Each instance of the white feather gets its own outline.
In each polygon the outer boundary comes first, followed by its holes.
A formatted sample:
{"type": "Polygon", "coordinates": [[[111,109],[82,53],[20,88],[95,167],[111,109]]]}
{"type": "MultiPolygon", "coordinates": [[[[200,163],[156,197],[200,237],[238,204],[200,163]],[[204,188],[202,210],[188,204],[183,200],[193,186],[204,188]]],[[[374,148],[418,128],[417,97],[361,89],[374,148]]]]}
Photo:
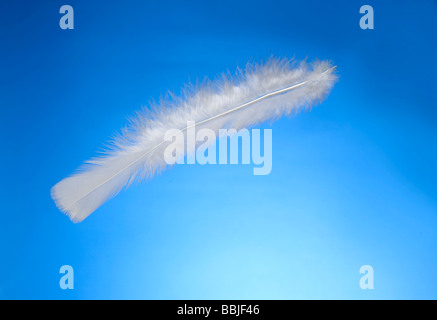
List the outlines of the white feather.
{"type": "Polygon", "coordinates": [[[113,145],[104,156],[92,159],[83,166],[80,171],[62,180],[52,188],[51,194],[58,208],[65,213],[75,222],[80,222],[110,198],[135,181],[150,177],[167,166],[163,152],[170,142],[163,141],[165,132],[170,129],[178,129],[187,132],[187,121],[196,121],[196,129],[207,128],[214,130],[218,135],[218,130],[224,128],[237,130],[250,127],[260,123],[294,113],[303,108],[311,106],[323,99],[329,92],[337,79],[334,69],[327,60],[315,62],[310,65],[305,62],[299,64],[285,59],[271,59],[263,64],[248,65],[244,71],[238,70],[235,76],[224,75],[219,79],[183,89],[181,97],[172,96],[152,106],[152,110],[142,110],[135,115],[128,126],[113,140],[113,145]]]}

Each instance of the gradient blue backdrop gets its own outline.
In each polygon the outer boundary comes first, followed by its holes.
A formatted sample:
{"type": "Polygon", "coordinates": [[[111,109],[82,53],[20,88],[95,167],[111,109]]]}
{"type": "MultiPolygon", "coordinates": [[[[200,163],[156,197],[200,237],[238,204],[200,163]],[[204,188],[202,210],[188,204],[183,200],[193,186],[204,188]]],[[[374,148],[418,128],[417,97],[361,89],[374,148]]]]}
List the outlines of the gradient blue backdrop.
{"type": "Polygon", "coordinates": [[[143,1],[67,1],[2,1],[0,13],[0,133],[1,141],[0,298],[76,299],[109,298],[180,299],[240,299],[347,298],[352,299],[437,298],[437,192],[436,112],[437,1],[186,1],[150,3],[143,1]],[[253,176],[251,165],[176,166],[159,176],[120,194],[78,225],[59,212],[50,197],[50,188],[97,152],[108,138],[126,124],[126,116],[170,90],[177,92],[189,80],[202,79],[270,56],[333,60],[341,77],[328,99],[312,111],[273,123],[273,170],[269,176],[253,176]],[[366,3],[375,7],[375,30],[361,30],[359,8],[366,3]],[[64,4],[72,5],[75,11],[75,30],[61,30],[59,8],[64,4]],[[75,270],[75,290],[61,290],[59,268],[67,263],[75,270]],[[375,271],[375,290],[361,290],[359,268],[368,263],[375,271]]]}

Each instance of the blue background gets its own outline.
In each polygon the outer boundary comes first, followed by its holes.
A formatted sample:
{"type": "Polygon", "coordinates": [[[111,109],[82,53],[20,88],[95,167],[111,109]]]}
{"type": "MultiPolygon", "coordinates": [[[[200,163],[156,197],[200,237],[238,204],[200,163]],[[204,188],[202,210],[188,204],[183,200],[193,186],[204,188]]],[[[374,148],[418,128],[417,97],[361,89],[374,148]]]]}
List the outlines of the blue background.
{"type": "Polygon", "coordinates": [[[0,13],[0,178],[1,211],[0,234],[0,298],[77,299],[107,298],[112,299],[293,299],[297,298],[398,299],[437,299],[437,192],[436,109],[437,3],[433,1],[186,1],[150,3],[143,1],[2,1],[0,13]],[[272,56],[333,60],[341,78],[326,101],[311,111],[261,127],[273,129],[273,170],[269,176],[253,176],[251,165],[177,165],[154,179],[124,191],[78,225],[59,212],[50,197],[50,188],[102,148],[107,140],[126,123],[126,117],[169,90],[176,92],[188,81],[208,77],[272,56]],[[375,30],[359,29],[360,6],[370,4],[375,10],[375,30]],[[59,29],[59,9],[64,3],[74,6],[74,30],[59,29]],[[66,263],[74,268],[75,290],[61,290],[59,268],[66,263]],[[374,290],[360,290],[360,266],[368,264],[374,267],[374,290]]]}

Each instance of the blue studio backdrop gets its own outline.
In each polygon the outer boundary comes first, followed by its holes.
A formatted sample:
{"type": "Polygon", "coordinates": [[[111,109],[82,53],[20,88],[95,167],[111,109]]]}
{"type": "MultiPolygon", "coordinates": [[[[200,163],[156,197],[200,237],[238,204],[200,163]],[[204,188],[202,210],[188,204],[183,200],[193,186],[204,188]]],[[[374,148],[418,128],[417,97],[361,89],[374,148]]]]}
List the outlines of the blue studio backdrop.
{"type": "Polygon", "coordinates": [[[436,109],[437,3],[431,0],[411,1],[256,1],[2,1],[0,8],[0,201],[0,299],[437,299],[436,255],[437,241],[437,113],[436,109]],[[273,132],[273,165],[270,175],[254,176],[252,165],[177,165],[146,182],[128,188],[77,225],[57,209],[50,195],[50,188],[90,158],[127,123],[127,117],[169,91],[177,93],[185,83],[215,77],[222,72],[275,56],[302,59],[328,59],[338,66],[339,79],[326,101],[309,111],[260,126],[273,132]],[[68,3],[74,10],[74,29],[61,29],[59,8],[68,3]],[[374,8],[374,29],[360,28],[360,7],[367,4],[374,8]],[[74,269],[74,289],[62,290],[60,267],[69,264],[74,269]],[[373,267],[373,289],[362,289],[360,268],[365,265],[373,267]]]}

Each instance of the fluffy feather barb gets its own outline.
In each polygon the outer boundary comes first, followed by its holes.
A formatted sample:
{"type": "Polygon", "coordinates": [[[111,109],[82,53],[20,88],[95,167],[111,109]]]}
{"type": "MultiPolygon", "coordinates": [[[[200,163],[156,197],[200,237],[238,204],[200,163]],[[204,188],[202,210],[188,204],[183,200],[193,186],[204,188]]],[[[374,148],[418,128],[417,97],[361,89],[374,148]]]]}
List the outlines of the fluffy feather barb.
{"type": "Polygon", "coordinates": [[[223,76],[217,81],[208,81],[198,86],[184,89],[180,98],[173,96],[157,105],[153,105],[152,110],[144,110],[137,113],[130,123],[115,140],[112,147],[104,156],[88,161],[79,172],[62,180],[52,188],[51,195],[59,209],[68,215],[74,222],[80,222],[107,200],[132,183],[152,176],[167,166],[164,157],[164,151],[169,142],[164,141],[164,133],[170,129],[179,129],[186,134],[187,121],[195,121],[196,129],[204,128],[213,129],[217,134],[219,129],[238,129],[247,128],[269,120],[274,120],[284,115],[289,115],[320,101],[328,94],[337,79],[334,69],[327,61],[318,61],[310,65],[304,62],[299,64],[286,60],[271,59],[263,64],[248,65],[244,71],[238,70],[235,76],[223,76]]]}

